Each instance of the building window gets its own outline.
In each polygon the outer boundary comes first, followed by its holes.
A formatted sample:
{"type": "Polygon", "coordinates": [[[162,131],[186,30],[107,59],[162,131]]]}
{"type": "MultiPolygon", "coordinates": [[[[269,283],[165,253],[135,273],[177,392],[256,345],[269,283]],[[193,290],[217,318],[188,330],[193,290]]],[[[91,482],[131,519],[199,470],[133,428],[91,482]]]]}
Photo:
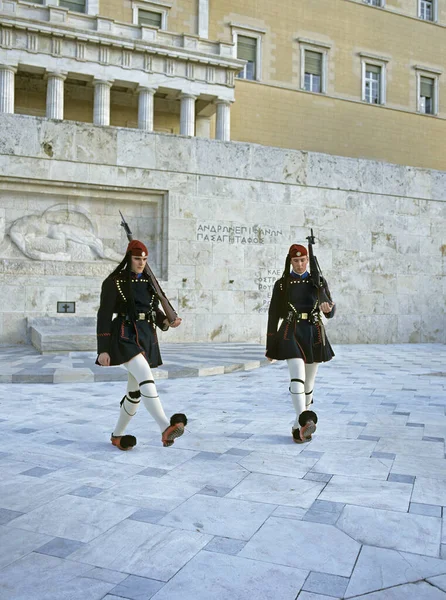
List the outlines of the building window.
{"type": "Polygon", "coordinates": [[[59,0],[59,6],[69,9],[71,11],[83,13],[87,12],[86,11],[86,4],[85,0],[59,0]]]}
{"type": "Polygon", "coordinates": [[[384,0],[363,0],[365,3],[374,6],[383,7],[384,5],[384,0]]]}
{"type": "Polygon", "coordinates": [[[29,3],[38,4],[44,5],[42,4],[44,4],[44,0],[22,0],[29,3]]]}
{"type": "Polygon", "coordinates": [[[434,96],[435,80],[431,78],[427,77],[420,77],[420,86],[419,105],[419,109],[421,113],[428,114],[434,114],[434,96]]]}
{"type": "Polygon", "coordinates": [[[237,35],[237,58],[248,61],[247,63],[238,75],[239,78],[251,80],[257,80],[257,40],[258,39],[242,35],[237,35]]]}
{"type": "Polygon", "coordinates": [[[150,11],[139,9],[138,12],[138,25],[147,25],[153,27],[162,28],[162,13],[150,11]]]}
{"type": "Polygon", "coordinates": [[[435,0],[419,0],[419,17],[424,20],[431,21],[436,21],[436,5],[435,0]]]}
{"type": "Polygon", "coordinates": [[[382,70],[381,66],[366,64],[365,67],[365,75],[364,96],[364,100],[369,103],[376,104],[380,104],[382,99],[382,70]]]}
{"type": "Polygon", "coordinates": [[[304,60],[305,64],[304,69],[304,89],[308,91],[319,93],[322,92],[322,70],[323,54],[319,52],[315,52],[310,50],[304,50],[304,60]]]}
{"type": "Polygon", "coordinates": [[[152,27],[163,30],[167,30],[167,22],[168,12],[171,7],[171,3],[163,2],[156,0],[151,1],[145,0],[141,0],[132,2],[133,18],[133,23],[142,26],[152,27]]]}
{"type": "Polygon", "coordinates": [[[427,67],[416,65],[415,67],[417,82],[416,80],[417,92],[417,111],[420,113],[430,115],[434,115],[438,114],[439,106],[439,79],[442,71],[427,67]]]}

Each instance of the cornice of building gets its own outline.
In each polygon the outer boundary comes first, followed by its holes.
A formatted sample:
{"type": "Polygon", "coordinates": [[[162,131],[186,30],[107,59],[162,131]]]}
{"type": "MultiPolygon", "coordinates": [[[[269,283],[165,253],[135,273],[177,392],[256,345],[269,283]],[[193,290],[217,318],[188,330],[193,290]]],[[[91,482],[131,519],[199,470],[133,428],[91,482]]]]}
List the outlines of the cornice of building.
{"type": "MultiPolygon", "coordinates": [[[[62,7],[36,5],[14,1],[4,2],[0,1],[0,27],[24,31],[37,35],[57,37],[63,39],[116,48],[133,52],[144,52],[183,61],[191,62],[231,70],[237,73],[243,68],[245,62],[234,57],[234,44],[225,42],[207,40],[194,35],[180,34],[158,29],[154,27],[125,23],[98,16],[72,12],[62,7]]],[[[2,41],[0,46],[6,47],[2,41]]]]}

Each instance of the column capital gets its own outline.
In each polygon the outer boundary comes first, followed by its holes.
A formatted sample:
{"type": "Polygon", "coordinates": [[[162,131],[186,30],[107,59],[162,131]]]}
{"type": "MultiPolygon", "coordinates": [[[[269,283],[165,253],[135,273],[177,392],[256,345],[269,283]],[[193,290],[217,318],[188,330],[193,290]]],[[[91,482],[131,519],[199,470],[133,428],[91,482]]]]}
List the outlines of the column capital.
{"type": "Polygon", "coordinates": [[[114,83],[114,80],[107,80],[96,78],[93,79],[93,84],[94,86],[101,85],[111,88],[114,83]]]}
{"type": "Polygon", "coordinates": [[[216,99],[215,99],[213,103],[216,105],[222,104],[221,105],[229,106],[230,107],[233,102],[234,101],[218,98],[216,99]]]}
{"type": "Polygon", "coordinates": [[[45,79],[52,78],[56,78],[65,81],[68,75],[68,72],[60,71],[46,71],[44,77],[45,79]]]}
{"type": "Polygon", "coordinates": [[[147,92],[153,95],[157,92],[158,88],[156,87],[147,86],[139,85],[136,90],[138,93],[143,92],[147,92]]]}
{"type": "Polygon", "coordinates": [[[197,96],[193,94],[189,93],[186,93],[180,92],[180,99],[185,99],[187,98],[195,100],[197,99],[197,96]]]}
{"type": "Polygon", "coordinates": [[[16,65],[0,64],[0,70],[7,71],[9,71],[15,74],[17,72],[18,66],[16,65]]]}

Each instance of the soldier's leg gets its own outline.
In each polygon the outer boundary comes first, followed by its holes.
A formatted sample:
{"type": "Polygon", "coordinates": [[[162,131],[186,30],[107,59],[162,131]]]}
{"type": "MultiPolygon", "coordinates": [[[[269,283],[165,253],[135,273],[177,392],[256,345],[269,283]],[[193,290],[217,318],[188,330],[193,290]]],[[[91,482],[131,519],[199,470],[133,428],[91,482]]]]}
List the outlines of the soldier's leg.
{"type": "Polygon", "coordinates": [[[289,389],[296,414],[295,421],[292,428],[293,431],[299,429],[299,417],[302,412],[304,412],[306,407],[305,402],[305,364],[303,360],[304,359],[295,358],[291,359],[287,359],[287,361],[290,377],[290,384],[289,389]]]}
{"type": "Polygon", "coordinates": [[[145,358],[140,354],[135,357],[125,364],[126,367],[138,383],[144,406],[158,425],[162,434],[162,439],[163,445],[168,446],[172,445],[175,439],[183,434],[187,419],[184,414],[174,414],[170,420],[166,417],[164,410],[159,397],[150,367],[145,358]]]}
{"type": "Polygon", "coordinates": [[[306,409],[308,410],[310,406],[313,402],[313,396],[314,384],[319,364],[320,363],[312,363],[310,364],[305,364],[305,397],[306,409]]]}
{"type": "Polygon", "coordinates": [[[131,373],[128,373],[128,377],[127,390],[125,395],[120,402],[120,411],[117,423],[111,437],[112,444],[123,450],[129,450],[135,446],[137,442],[136,438],[131,435],[123,435],[130,421],[137,411],[141,396],[138,383],[131,373]]]}

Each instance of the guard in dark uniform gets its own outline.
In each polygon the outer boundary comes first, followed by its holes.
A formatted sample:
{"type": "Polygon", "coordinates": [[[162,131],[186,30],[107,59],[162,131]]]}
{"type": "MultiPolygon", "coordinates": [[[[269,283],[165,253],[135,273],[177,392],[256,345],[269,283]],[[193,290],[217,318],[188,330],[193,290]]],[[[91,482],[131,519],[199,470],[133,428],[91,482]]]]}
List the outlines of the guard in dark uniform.
{"type": "Polygon", "coordinates": [[[148,252],[146,246],[138,240],[134,240],[129,243],[124,260],[107,278],[102,285],[101,297],[97,320],[98,357],[96,362],[103,366],[124,365],[128,372],[127,392],[120,404],[120,413],[117,424],[111,436],[111,443],[122,450],[129,450],[136,445],[136,438],[131,435],[124,435],[124,431],[137,410],[141,397],[145,406],[160,428],[163,446],[171,446],[175,439],[183,434],[187,419],[183,413],[174,414],[169,421],[165,414],[156,389],[151,370],[162,364],[156,331],[156,326],[163,330],[180,325],[181,319],[177,318],[173,323],[169,323],[159,304],[158,298],[149,279],[144,273],[148,252]]]}
{"type": "MultiPolygon", "coordinates": [[[[331,360],[335,355],[326,336],[321,314],[328,318],[333,318],[335,311],[334,302],[320,301],[321,289],[316,287],[308,270],[308,252],[306,247],[295,244],[290,247],[282,277],[275,283],[269,309],[266,356],[271,360],[287,360],[290,374],[290,391],[296,416],[292,429],[293,440],[298,444],[309,440],[316,429],[317,415],[310,408],[313,401],[313,386],[319,364],[331,360]],[[282,322],[278,330],[278,323],[281,318],[282,322]]],[[[322,279],[322,288],[327,298],[331,298],[326,280],[322,279]]]]}

